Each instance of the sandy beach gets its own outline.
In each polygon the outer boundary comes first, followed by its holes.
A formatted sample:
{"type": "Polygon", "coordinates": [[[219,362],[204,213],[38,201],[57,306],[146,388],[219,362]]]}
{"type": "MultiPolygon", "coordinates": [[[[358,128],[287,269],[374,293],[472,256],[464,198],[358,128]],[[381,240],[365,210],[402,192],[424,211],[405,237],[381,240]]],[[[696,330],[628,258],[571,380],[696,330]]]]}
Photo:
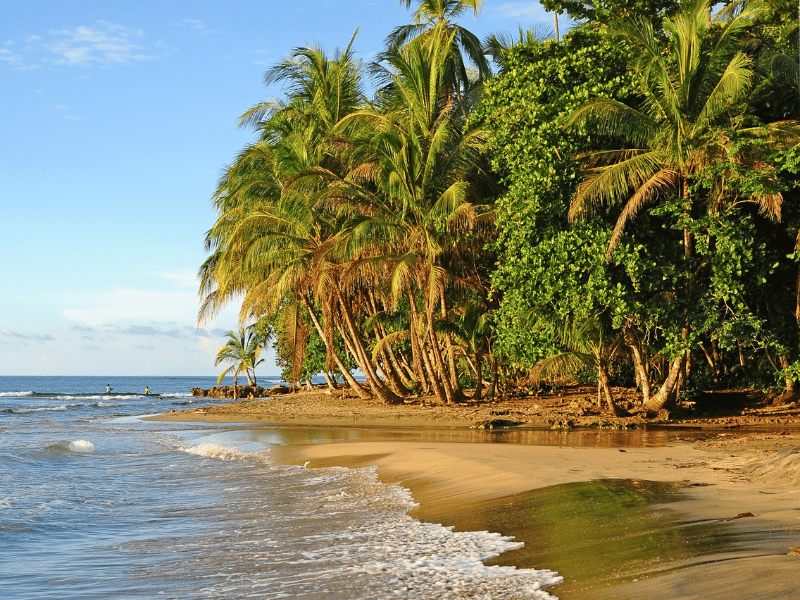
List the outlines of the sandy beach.
{"type": "Polygon", "coordinates": [[[452,407],[421,403],[397,407],[319,393],[304,393],[164,414],[159,420],[244,423],[282,428],[289,442],[276,453],[280,461],[317,467],[340,466],[376,466],[380,480],[409,488],[419,506],[411,516],[466,530],[489,530],[515,536],[526,547],[504,554],[494,563],[559,571],[565,582],[546,591],[562,599],[724,599],[747,594],[770,599],[800,597],[800,430],[793,408],[737,407],[738,413],[649,426],[634,419],[618,421],[599,415],[606,428],[580,426],[568,431],[550,430],[545,424],[575,416],[570,398],[520,399],[452,407]]]}

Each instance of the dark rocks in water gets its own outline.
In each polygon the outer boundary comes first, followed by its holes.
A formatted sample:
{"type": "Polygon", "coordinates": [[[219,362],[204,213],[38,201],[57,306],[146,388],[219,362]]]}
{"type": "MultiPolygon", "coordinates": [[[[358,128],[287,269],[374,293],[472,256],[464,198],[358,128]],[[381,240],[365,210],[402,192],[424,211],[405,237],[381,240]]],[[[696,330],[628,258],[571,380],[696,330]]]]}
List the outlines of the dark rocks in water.
{"type": "Polygon", "coordinates": [[[506,428],[521,425],[525,423],[524,421],[515,421],[504,419],[491,419],[493,420],[481,421],[470,427],[476,429],[487,429],[506,428]]]}
{"type": "Polygon", "coordinates": [[[627,430],[639,428],[636,423],[615,422],[602,421],[604,422],[596,422],[591,424],[590,426],[600,429],[623,430],[627,430]]]}
{"type": "Polygon", "coordinates": [[[551,421],[551,429],[556,430],[570,430],[574,428],[574,422],[568,419],[559,419],[561,420],[551,421]]]}
{"type": "Polygon", "coordinates": [[[236,386],[236,393],[234,396],[234,386],[227,386],[213,387],[207,390],[200,388],[191,388],[192,396],[199,397],[221,398],[232,399],[236,398],[241,399],[245,399],[251,396],[257,398],[270,396],[271,392],[260,386],[252,386],[240,385],[236,386]]]}

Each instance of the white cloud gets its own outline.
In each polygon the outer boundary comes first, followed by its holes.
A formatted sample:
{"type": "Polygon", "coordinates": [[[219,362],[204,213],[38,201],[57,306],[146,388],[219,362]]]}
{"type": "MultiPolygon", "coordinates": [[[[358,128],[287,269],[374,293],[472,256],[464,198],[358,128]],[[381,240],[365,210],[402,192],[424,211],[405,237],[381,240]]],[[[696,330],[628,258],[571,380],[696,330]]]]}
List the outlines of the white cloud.
{"type": "Polygon", "coordinates": [[[198,279],[196,274],[191,272],[185,272],[181,273],[163,273],[164,277],[177,281],[180,285],[189,287],[193,287],[197,288],[199,284],[198,279]]]}
{"type": "Polygon", "coordinates": [[[137,290],[121,289],[108,294],[94,295],[87,298],[88,307],[62,309],[62,314],[69,320],[95,327],[115,324],[145,321],[191,323],[195,321],[199,305],[197,294],[190,292],[152,292],[137,290]]]}
{"type": "Polygon", "coordinates": [[[80,65],[126,63],[153,58],[140,51],[144,48],[133,40],[145,37],[142,29],[132,29],[119,25],[100,21],[94,27],[80,26],[73,30],[63,30],[52,32],[56,39],[43,45],[55,55],[50,61],[56,64],[80,65]]]}
{"type": "Polygon", "coordinates": [[[41,68],[42,64],[76,66],[107,66],[151,60],[166,53],[161,43],[148,43],[144,30],[98,20],[93,26],[84,25],[71,29],[52,30],[43,35],[30,35],[19,45],[11,40],[4,43],[8,46],[13,46],[16,51],[4,50],[0,51],[0,62],[4,62],[17,69],[41,68]]]}
{"type": "Polygon", "coordinates": [[[497,6],[493,6],[490,10],[504,18],[521,18],[529,20],[539,21],[548,18],[549,13],[544,8],[538,1],[536,2],[513,2],[501,4],[497,6]]]}

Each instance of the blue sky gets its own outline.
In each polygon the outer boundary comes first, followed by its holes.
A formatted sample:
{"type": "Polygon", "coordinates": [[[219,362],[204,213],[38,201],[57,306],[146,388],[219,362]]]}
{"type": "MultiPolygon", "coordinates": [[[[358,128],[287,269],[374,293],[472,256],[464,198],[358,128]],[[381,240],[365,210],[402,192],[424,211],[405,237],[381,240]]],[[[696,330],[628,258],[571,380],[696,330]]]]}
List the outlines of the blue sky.
{"type": "MultiPolygon", "coordinates": [[[[358,56],[369,61],[393,27],[410,22],[410,12],[394,0],[209,2],[180,0],[135,2],[32,0],[6,5],[0,23],[0,228],[0,375],[210,375],[220,372],[213,360],[226,332],[237,327],[238,305],[198,329],[197,269],[205,258],[202,239],[216,218],[209,200],[221,171],[254,134],[236,127],[237,116],[269,96],[281,96],[281,90],[262,87],[263,72],[296,47],[319,42],[328,51],[345,46],[358,28],[355,46],[358,56]]],[[[490,32],[517,32],[517,26],[552,28],[552,19],[537,2],[486,1],[478,20],[466,16],[460,23],[482,38],[490,32]]],[[[271,354],[258,374],[279,374],[271,354]]]]}

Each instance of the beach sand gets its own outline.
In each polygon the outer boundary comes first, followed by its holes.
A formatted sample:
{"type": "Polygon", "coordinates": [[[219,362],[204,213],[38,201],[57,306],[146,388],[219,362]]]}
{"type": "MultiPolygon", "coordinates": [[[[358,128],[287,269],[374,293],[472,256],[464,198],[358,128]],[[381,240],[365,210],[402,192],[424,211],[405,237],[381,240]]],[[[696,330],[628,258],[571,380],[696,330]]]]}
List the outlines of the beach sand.
{"type": "Polygon", "coordinates": [[[593,599],[634,600],[727,599],[748,596],[771,599],[800,597],[800,431],[792,415],[777,423],[772,408],[742,428],[722,430],[718,421],[628,430],[576,429],[568,432],[544,429],[544,421],[554,416],[533,399],[450,407],[430,405],[391,407],[355,399],[307,393],[160,415],[161,420],[245,423],[277,426],[291,443],[280,447],[276,457],[283,463],[349,467],[376,466],[380,480],[409,488],[419,506],[411,516],[464,530],[493,530],[525,542],[524,548],[503,554],[493,563],[558,571],[566,580],[546,591],[564,600],[593,599]],[[522,423],[510,428],[483,429],[469,428],[489,421],[522,423]]]}

